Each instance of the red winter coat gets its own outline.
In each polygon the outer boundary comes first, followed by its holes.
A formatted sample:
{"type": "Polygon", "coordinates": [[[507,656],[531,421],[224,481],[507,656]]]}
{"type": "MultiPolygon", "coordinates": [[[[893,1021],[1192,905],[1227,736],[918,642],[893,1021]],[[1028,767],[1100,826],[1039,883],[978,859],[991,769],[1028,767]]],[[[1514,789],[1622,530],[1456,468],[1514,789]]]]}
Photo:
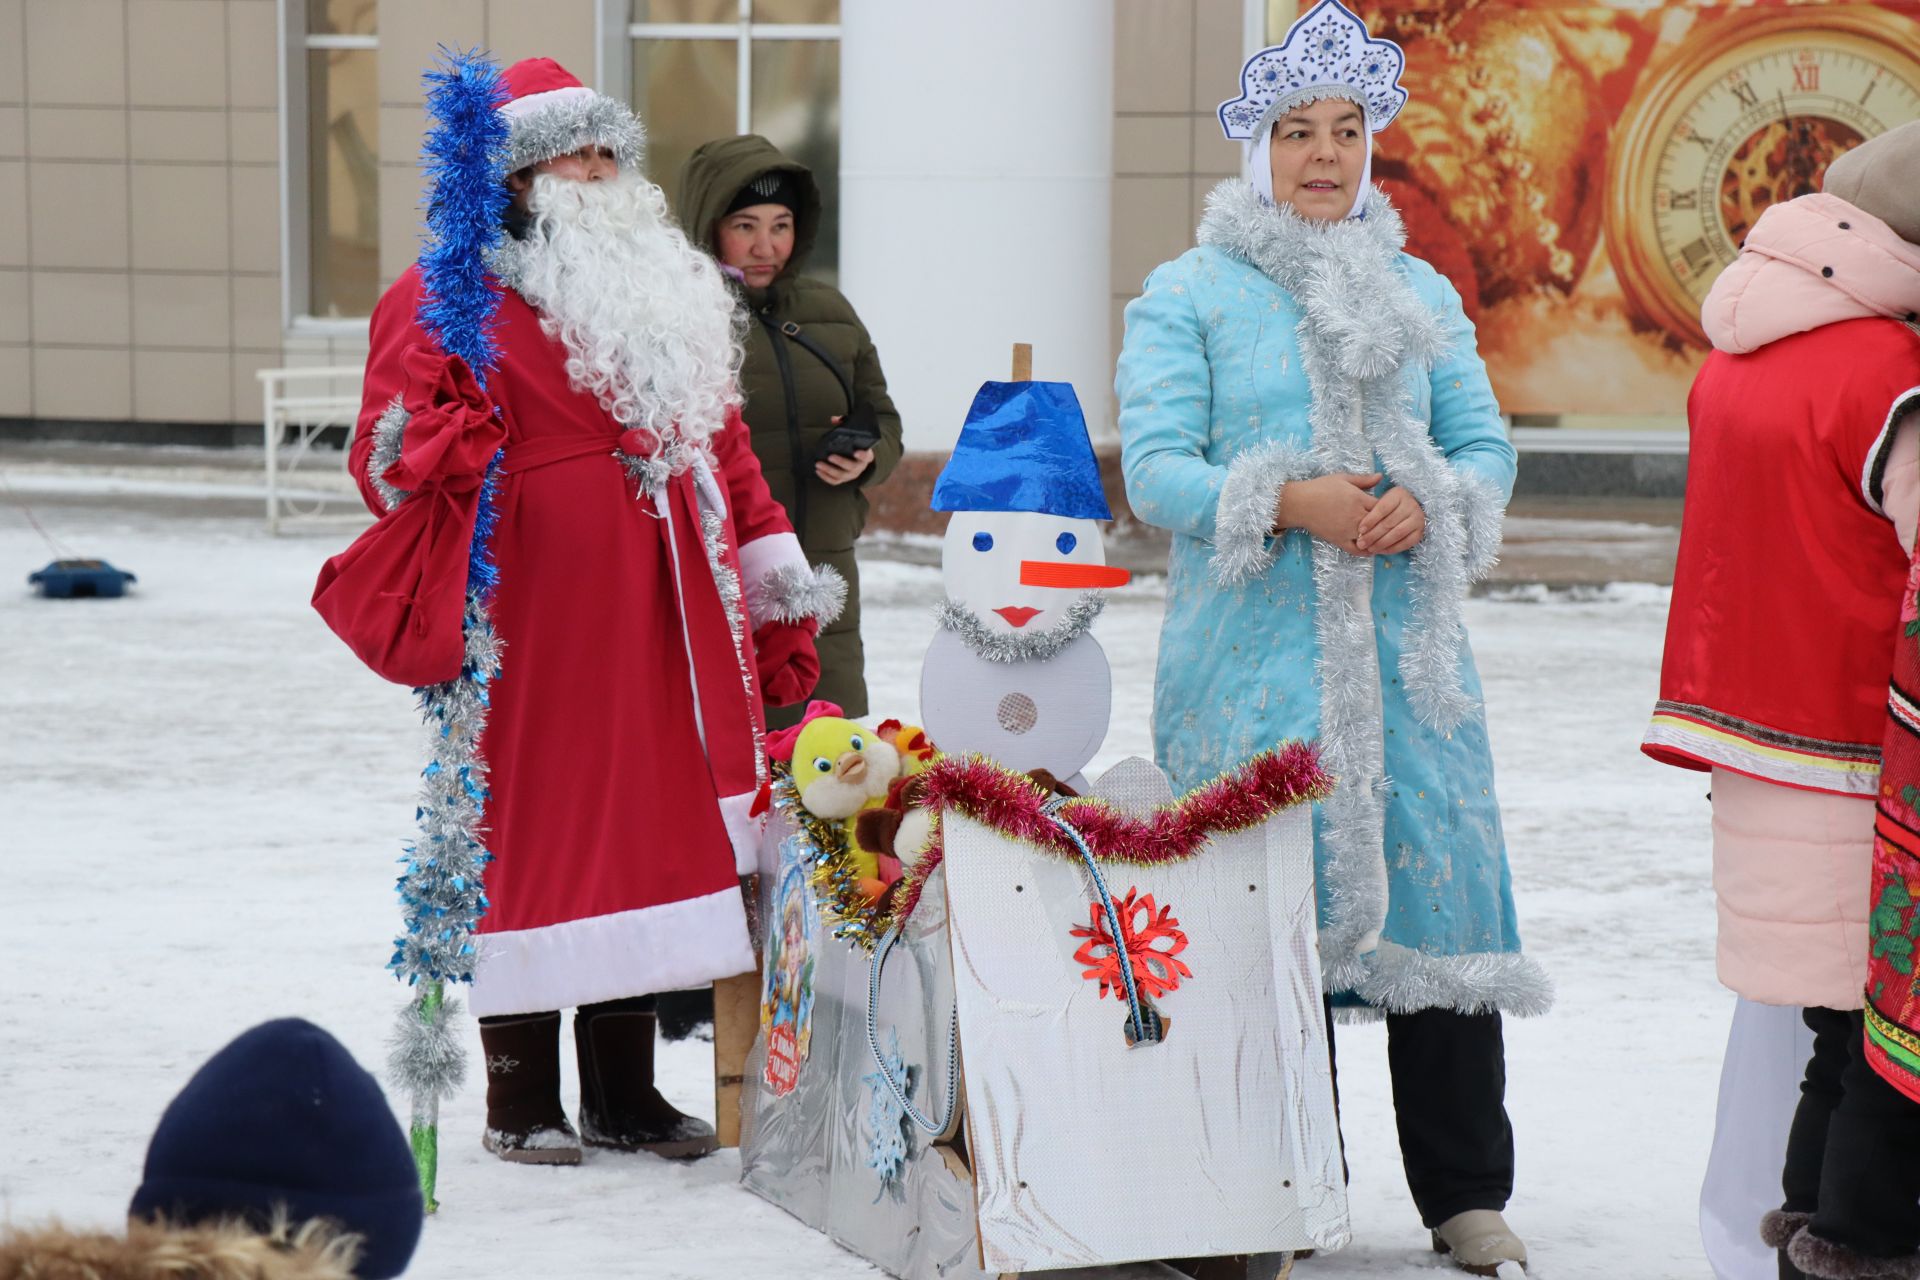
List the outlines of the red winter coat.
{"type": "MultiPolygon", "coordinates": [[[[671,480],[659,505],[642,496],[614,454],[622,432],[593,396],[570,387],[564,346],[544,335],[534,308],[509,290],[501,301],[496,334],[501,353],[485,393],[505,422],[505,451],[492,549],[500,580],[490,608],[503,655],[480,748],[490,772],[486,844],[491,854],[471,1004],[479,1015],[532,1012],[692,986],[749,970],[754,963],[737,876],[753,869],[764,774],[759,683],[751,635],[734,635],[702,537],[694,474],[671,480]]],[[[370,469],[377,422],[397,400],[409,415],[428,414],[435,347],[414,319],[421,285],[417,266],[398,279],[377,305],[351,466],[370,508],[388,510],[370,469]]],[[[806,565],[781,506],[771,500],[737,414],[713,440],[714,475],[727,507],[725,564],[748,581],[784,564],[806,565]]],[[[421,482],[414,438],[386,479],[421,482]]],[[[430,465],[471,466],[456,447],[430,465]]],[[[464,552],[451,590],[464,588],[464,552]]]]}

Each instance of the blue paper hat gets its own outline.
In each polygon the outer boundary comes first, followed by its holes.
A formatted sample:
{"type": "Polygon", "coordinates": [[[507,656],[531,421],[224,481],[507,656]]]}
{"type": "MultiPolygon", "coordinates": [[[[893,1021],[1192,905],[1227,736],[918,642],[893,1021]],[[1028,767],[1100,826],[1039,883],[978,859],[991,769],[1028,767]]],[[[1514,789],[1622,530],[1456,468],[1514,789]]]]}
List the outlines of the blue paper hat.
{"type": "Polygon", "coordinates": [[[1071,384],[1064,382],[984,382],[974,399],[953,454],[936,482],[931,507],[937,511],[1033,512],[1066,518],[1112,520],[1084,417],[1071,384]]]}

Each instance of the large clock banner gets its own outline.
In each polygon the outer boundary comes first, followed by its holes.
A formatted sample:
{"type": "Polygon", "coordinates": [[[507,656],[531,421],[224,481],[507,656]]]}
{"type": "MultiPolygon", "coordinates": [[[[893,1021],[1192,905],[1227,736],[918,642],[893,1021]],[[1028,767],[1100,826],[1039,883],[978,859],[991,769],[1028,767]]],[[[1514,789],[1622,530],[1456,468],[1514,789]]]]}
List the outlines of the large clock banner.
{"type": "Polygon", "coordinates": [[[1368,26],[1406,48],[1409,103],[1393,126],[1377,138],[1375,172],[1406,214],[1412,251],[1433,263],[1460,288],[1505,409],[1519,414],[1679,414],[1707,344],[1699,326],[1699,303],[1762,209],[1818,188],[1828,163],[1853,145],[1920,116],[1920,3],[1703,5],[1699,3],[1481,3],[1477,0],[1428,0],[1424,4],[1362,3],[1368,26]]]}

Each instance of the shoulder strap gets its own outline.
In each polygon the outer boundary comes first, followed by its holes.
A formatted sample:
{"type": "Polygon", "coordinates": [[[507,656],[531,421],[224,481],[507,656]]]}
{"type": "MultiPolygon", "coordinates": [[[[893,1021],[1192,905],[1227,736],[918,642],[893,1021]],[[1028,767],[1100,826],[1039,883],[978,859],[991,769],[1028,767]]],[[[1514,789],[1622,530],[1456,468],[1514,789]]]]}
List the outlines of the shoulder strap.
{"type": "Polygon", "coordinates": [[[855,396],[851,380],[840,364],[825,348],[809,337],[799,325],[791,320],[779,321],[762,311],[758,316],[764,325],[780,333],[805,349],[825,364],[841,386],[850,410],[855,403],[855,396]]]}

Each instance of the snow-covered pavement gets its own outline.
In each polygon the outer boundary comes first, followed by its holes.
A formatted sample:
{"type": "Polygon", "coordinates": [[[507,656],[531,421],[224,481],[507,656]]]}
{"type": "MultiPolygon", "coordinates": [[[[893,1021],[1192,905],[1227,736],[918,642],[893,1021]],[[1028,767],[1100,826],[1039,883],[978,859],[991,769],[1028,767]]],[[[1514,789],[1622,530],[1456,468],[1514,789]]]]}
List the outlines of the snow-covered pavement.
{"type": "MultiPolygon", "coordinates": [[[[242,1028],[274,1015],[301,1014],[335,1031],[366,1064],[377,1064],[400,992],[383,968],[397,918],[391,861],[408,829],[421,737],[408,694],[365,673],[306,605],[317,566],[348,534],[268,538],[253,520],[169,514],[163,505],[70,504],[41,492],[38,514],[69,546],[139,573],[135,594],[121,602],[46,602],[28,595],[23,577],[51,556],[12,503],[0,499],[0,1148],[0,1220],[112,1224],[124,1211],[158,1112],[200,1061],[242,1028]]],[[[1546,1019],[1508,1022],[1509,1104],[1519,1142],[1520,1185],[1508,1217],[1531,1244],[1539,1280],[1705,1276],[1693,1209],[1711,1130],[1716,1073],[1732,1001],[1714,982],[1704,779],[1647,763],[1635,748],[1655,691],[1666,591],[1619,585],[1577,600],[1524,590],[1469,604],[1468,619],[1486,688],[1523,929],[1559,984],[1559,1007],[1546,1019]]],[[[874,1276],[872,1269],[738,1187],[731,1153],[689,1167],[596,1153],[577,1171],[505,1167],[479,1150],[483,1090],[471,1083],[443,1115],[442,1201],[410,1276],[874,1276]]],[[[1355,1245],[1299,1267],[1302,1279],[1436,1275],[1398,1166],[1380,1027],[1341,1028],[1342,1095],[1352,1176],[1355,1245]]],[[[912,717],[939,579],[933,569],[877,560],[863,567],[874,711],[912,717]]],[[[1115,668],[1114,728],[1100,764],[1145,752],[1160,585],[1151,579],[1119,592],[1096,629],[1115,668]]],[[[711,1114],[709,1046],[695,1042],[663,1051],[663,1085],[680,1106],[711,1114]]],[[[636,825],[656,802],[637,778],[631,800],[636,825]]]]}

